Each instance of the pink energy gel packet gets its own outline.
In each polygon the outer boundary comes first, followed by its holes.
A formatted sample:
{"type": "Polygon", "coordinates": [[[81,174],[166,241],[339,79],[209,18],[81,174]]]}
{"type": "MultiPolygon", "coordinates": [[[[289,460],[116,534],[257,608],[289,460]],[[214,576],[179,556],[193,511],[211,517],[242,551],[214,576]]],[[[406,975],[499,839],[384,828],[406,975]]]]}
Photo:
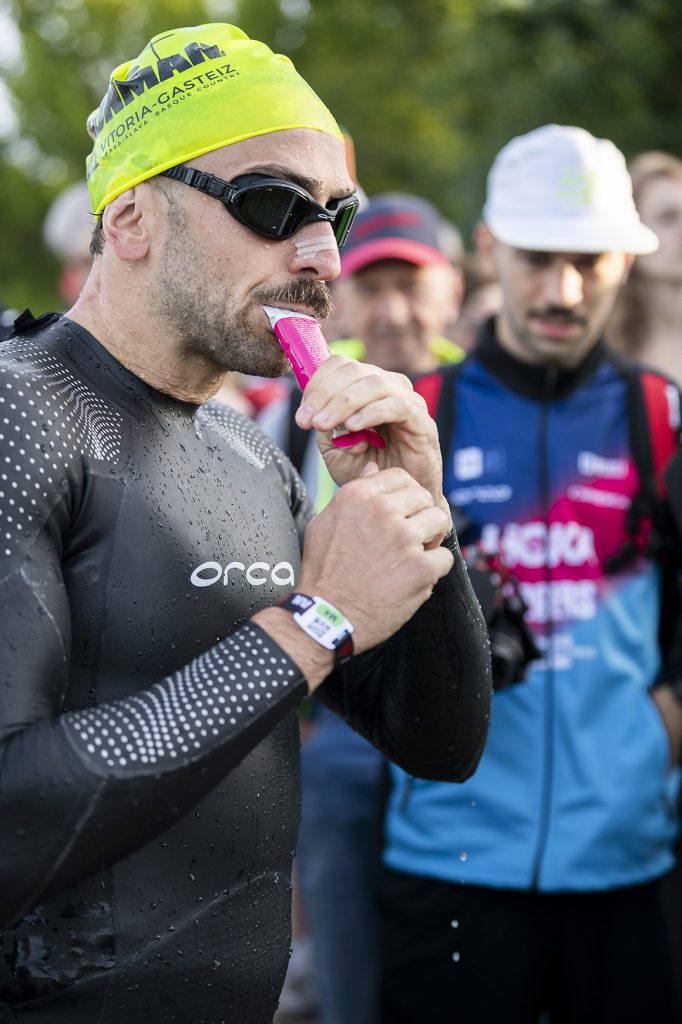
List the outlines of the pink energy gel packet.
{"type": "MultiPolygon", "coordinates": [[[[331,354],[325,338],[315,317],[289,310],[267,306],[263,306],[272,326],[274,333],[290,363],[299,386],[304,390],[310,378],[317,369],[331,354]]],[[[386,443],[379,433],[370,429],[353,432],[348,431],[341,427],[336,427],[332,432],[332,444],[337,447],[350,447],[365,441],[379,449],[386,449],[386,443]]]]}

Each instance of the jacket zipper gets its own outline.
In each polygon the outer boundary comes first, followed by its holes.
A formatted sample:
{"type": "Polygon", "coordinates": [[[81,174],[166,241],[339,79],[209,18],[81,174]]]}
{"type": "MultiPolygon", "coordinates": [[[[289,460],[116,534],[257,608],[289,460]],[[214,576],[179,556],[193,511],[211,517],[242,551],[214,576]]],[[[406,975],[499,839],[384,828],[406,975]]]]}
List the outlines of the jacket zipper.
{"type": "Polygon", "coordinates": [[[548,837],[554,763],[554,741],[553,737],[555,704],[554,654],[553,650],[554,630],[551,593],[551,572],[549,564],[550,494],[548,448],[548,421],[550,406],[554,394],[557,378],[557,369],[549,366],[545,380],[545,393],[543,397],[540,439],[540,483],[542,514],[546,530],[546,546],[545,573],[547,614],[546,619],[545,682],[543,690],[544,732],[544,751],[537,845],[533,861],[531,888],[537,890],[548,837]]]}

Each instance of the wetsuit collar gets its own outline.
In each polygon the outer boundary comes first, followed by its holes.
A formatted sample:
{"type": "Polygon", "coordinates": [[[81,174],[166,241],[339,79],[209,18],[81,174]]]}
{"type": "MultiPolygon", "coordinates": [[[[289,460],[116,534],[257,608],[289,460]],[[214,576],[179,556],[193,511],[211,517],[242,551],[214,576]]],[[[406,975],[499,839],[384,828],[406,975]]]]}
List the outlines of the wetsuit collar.
{"type": "MultiPolygon", "coordinates": [[[[61,316],[56,323],[68,328],[72,336],[76,336],[85,348],[96,357],[98,366],[104,367],[117,384],[117,400],[125,406],[135,403],[135,399],[141,399],[168,412],[174,412],[184,416],[188,415],[193,416],[198,408],[198,404],[184,402],[156,389],[149,385],[127,368],[86,329],[66,316],[61,316]]],[[[87,376],[87,367],[77,356],[72,347],[71,355],[87,376]]],[[[128,407],[129,412],[134,411],[128,407]]]]}
{"type": "Polygon", "coordinates": [[[570,369],[558,369],[549,366],[529,364],[518,359],[501,346],[496,335],[495,318],[491,318],[484,323],[479,334],[475,355],[489,372],[514,391],[530,399],[544,399],[551,393],[552,398],[561,398],[574,391],[595,372],[605,356],[605,344],[603,338],[599,339],[580,364],[570,369]]]}

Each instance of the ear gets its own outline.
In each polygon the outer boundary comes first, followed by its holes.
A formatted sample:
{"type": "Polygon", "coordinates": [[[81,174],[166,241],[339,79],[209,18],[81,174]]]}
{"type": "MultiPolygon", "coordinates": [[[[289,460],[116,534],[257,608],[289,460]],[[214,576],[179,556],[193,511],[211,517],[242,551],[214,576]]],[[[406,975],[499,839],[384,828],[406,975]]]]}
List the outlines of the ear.
{"type": "Polygon", "coordinates": [[[482,269],[487,274],[494,278],[497,278],[497,268],[495,256],[495,239],[488,227],[483,221],[479,221],[476,225],[473,232],[473,236],[474,247],[479,257],[482,269]]]}
{"type": "Polygon", "coordinates": [[[145,200],[149,191],[138,186],[128,189],[113,200],[104,210],[102,219],[105,237],[120,260],[126,262],[137,262],[145,258],[148,252],[151,239],[149,228],[149,218],[145,200]]]}
{"type": "Polygon", "coordinates": [[[625,254],[625,264],[623,272],[620,283],[621,288],[625,284],[630,274],[633,265],[635,260],[635,256],[631,254],[625,254]]]}

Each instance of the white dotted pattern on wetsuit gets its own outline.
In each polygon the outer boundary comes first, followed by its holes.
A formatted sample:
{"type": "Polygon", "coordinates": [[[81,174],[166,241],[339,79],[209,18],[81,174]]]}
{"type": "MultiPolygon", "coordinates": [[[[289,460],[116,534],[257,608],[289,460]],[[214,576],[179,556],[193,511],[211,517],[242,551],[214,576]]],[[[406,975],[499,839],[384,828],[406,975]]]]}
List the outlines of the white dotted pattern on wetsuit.
{"type": "Polygon", "coordinates": [[[99,763],[113,769],[135,766],[137,772],[147,767],[157,771],[170,766],[189,762],[206,753],[211,746],[211,738],[223,740],[236,727],[244,727],[248,719],[266,708],[267,703],[301,681],[301,677],[286,657],[269,646],[265,636],[247,624],[216,647],[195,659],[181,670],[140,694],[100,708],[68,713],[62,717],[66,729],[99,763]]]}
{"type": "Polygon", "coordinates": [[[120,454],[122,417],[78,379],[58,360],[31,339],[17,338],[4,343],[0,355],[9,355],[12,361],[4,360],[0,368],[0,553],[10,556],[13,552],[12,546],[34,520],[38,507],[45,504],[57,478],[69,467],[75,453],[102,460],[115,461],[120,454]]]}
{"type": "Polygon", "coordinates": [[[213,401],[208,403],[198,411],[196,423],[199,437],[202,437],[202,425],[208,425],[240,456],[256,469],[262,469],[280,455],[279,450],[253,423],[235,410],[218,402],[213,401]]]}

